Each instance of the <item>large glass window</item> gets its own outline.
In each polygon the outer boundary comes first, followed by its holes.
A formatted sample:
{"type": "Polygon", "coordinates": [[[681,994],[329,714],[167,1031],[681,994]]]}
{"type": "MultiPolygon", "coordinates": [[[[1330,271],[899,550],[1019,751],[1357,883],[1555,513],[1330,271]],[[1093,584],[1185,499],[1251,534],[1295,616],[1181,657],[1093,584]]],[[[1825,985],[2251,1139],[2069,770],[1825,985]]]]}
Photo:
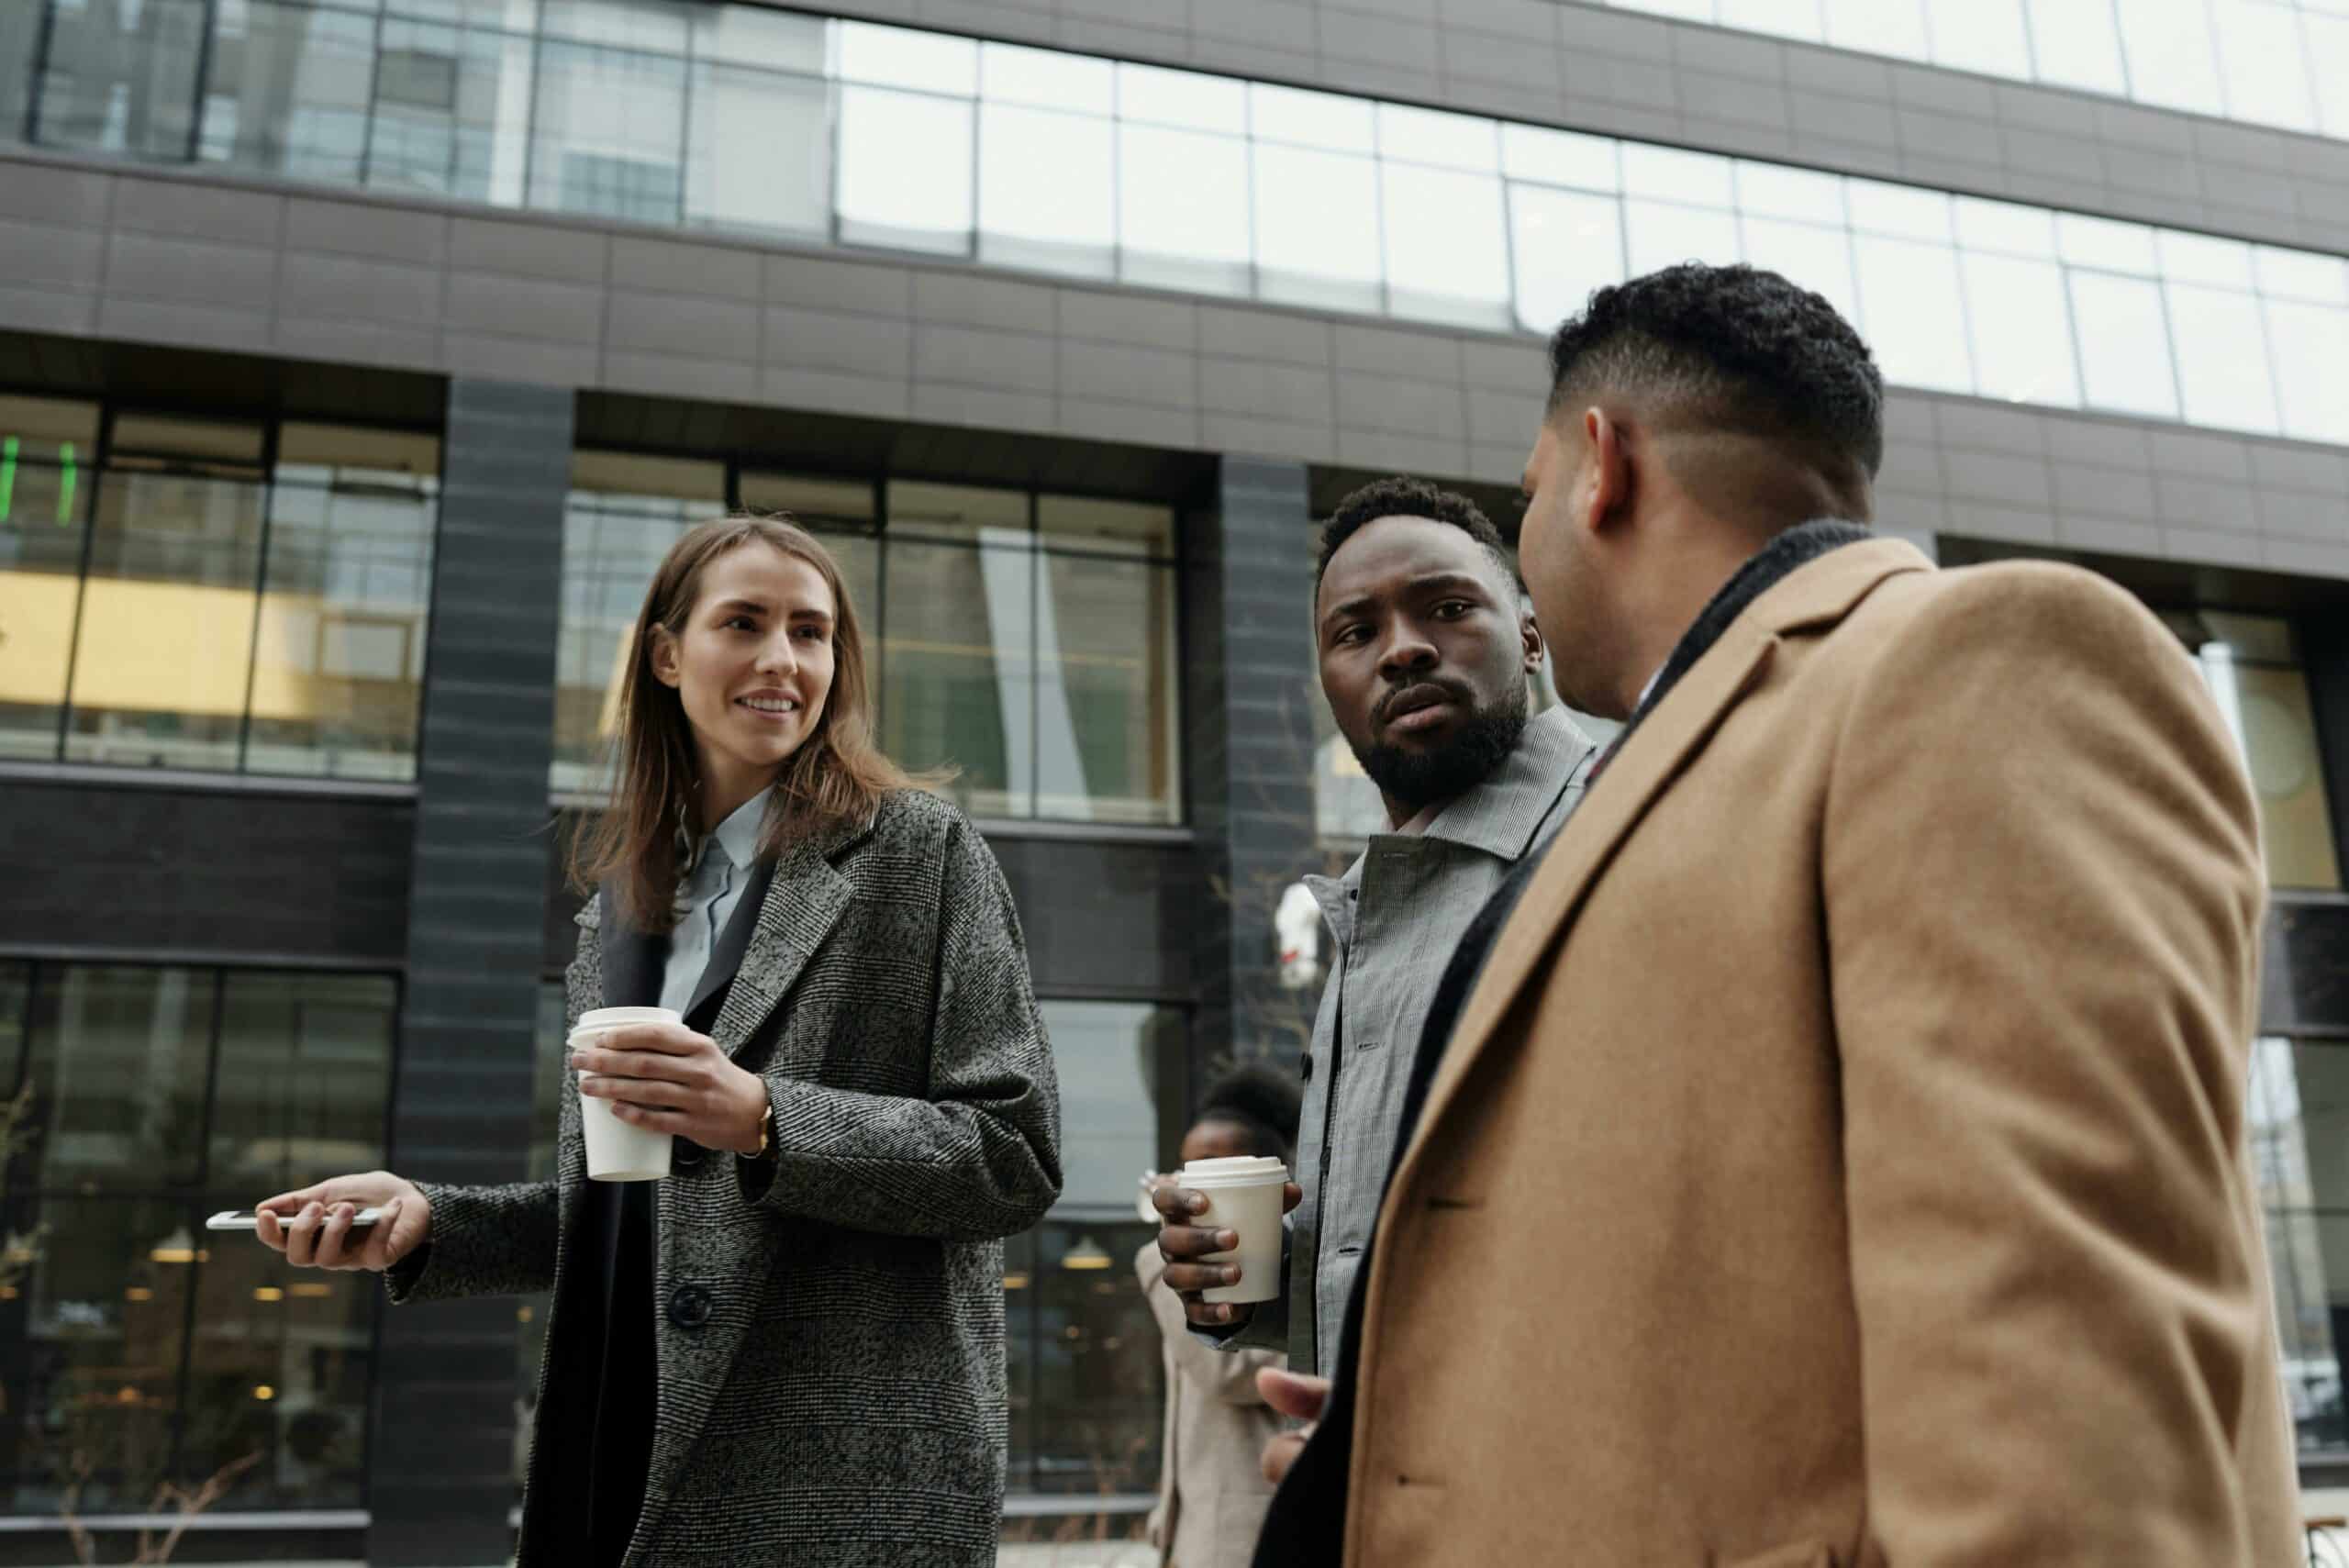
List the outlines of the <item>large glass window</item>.
{"type": "Polygon", "coordinates": [[[729,485],[746,509],[785,512],[818,533],[838,560],[863,631],[884,749],[907,769],[945,773],[944,787],[975,816],[1136,824],[1171,824],[1180,816],[1174,519],[1170,507],[1128,502],[910,481],[872,482],[753,470],[729,471],[719,463],[584,451],[576,459],[566,541],[553,788],[567,795],[605,788],[628,651],[643,594],[662,555],[690,523],[723,512],[729,485]]]}
{"type": "Polygon", "coordinates": [[[1135,1257],[1157,1229],[1138,1212],[1139,1180],[1145,1171],[1173,1167],[1187,1116],[1186,1024],[1179,1010],[1147,1004],[1045,1000],[1041,1006],[1052,1045],[1064,1103],[1063,1192],[1047,1220],[1005,1246],[1011,1437],[1009,1485],[1015,1491],[1119,1498],[1147,1497],[1157,1483],[1163,1405],[1160,1340],[1135,1273],[1135,1257]]]}
{"type": "Polygon", "coordinates": [[[50,399],[0,397],[0,755],[17,758],[396,780],[412,777],[437,502],[438,439],[422,434],[291,421],[280,425],[117,409],[104,418],[95,405],[50,399]]]}
{"type": "Polygon", "coordinates": [[[2343,887],[2342,868],[2332,830],[2324,768],[2309,687],[2290,623],[2280,618],[2207,610],[2168,613],[2165,617],[2195,658],[2242,752],[2258,797],[2268,878],[2277,888],[2338,891],[2343,887]]]}
{"type": "Polygon", "coordinates": [[[365,1276],[291,1271],[252,1240],[204,1232],[204,1216],[383,1158],[396,999],[395,982],[376,976],[0,962],[0,1067],[26,1095],[8,1129],[0,1223],[0,1379],[11,1418],[0,1435],[0,1483],[10,1512],[54,1515],[68,1499],[81,1514],[148,1511],[161,1485],[230,1474],[222,1509],[361,1507],[375,1293],[365,1276]]]}
{"type": "Polygon", "coordinates": [[[1621,8],[1834,45],[1839,48],[2124,97],[2167,107],[2337,136],[2349,135],[2349,46],[2342,0],[1597,0],[1621,8]]]}
{"type": "MultiPolygon", "coordinates": [[[[740,5],[512,0],[247,0],[206,10],[190,0],[150,0],[139,31],[89,0],[46,0],[57,28],[0,29],[0,105],[37,82],[58,112],[0,120],[44,143],[161,160],[216,160],[313,180],[389,185],[651,224],[735,229],[1398,318],[1547,334],[1598,285],[1688,259],[1768,266],[1826,295],[1874,342],[1890,380],[1919,387],[2349,445],[2349,264],[2337,255],[2231,242],[1791,167],[1048,50],[740,5]],[[184,66],[169,18],[185,11],[210,43],[184,66]]],[[[1677,14],[2111,92],[2135,70],[2162,102],[2254,92],[2260,114],[2349,122],[2349,71],[2303,72],[2306,61],[2349,62],[2349,16],[2339,0],[2190,0],[2190,17],[2165,0],[1670,0],[1677,14]]]]}
{"type": "Polygon", "coordinates": [[[2343,1351],[2349,1343],[2349,1040],[2267,1037],[2255,1041],[2246,1110],[2253,1160],[2263,1203],[2288,1403],[2302,1455],[2337,1458],[2349,1452],[2349,1413],[2344,1413],[2343,1351]]]}

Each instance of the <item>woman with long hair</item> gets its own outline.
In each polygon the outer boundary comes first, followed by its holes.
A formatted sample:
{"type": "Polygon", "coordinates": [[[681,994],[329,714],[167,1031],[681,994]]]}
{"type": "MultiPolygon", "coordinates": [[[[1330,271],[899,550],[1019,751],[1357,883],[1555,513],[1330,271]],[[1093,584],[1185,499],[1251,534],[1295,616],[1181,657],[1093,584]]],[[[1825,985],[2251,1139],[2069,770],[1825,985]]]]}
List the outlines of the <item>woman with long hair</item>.
{"type": "Polygon", "coordinates": [[[782,518],[738,517],[694,528],[669,551],[645,596],[625,675],[618,766],[609,810],[577,840],[573,869],[591,897],[567,980],[569,1021],[594,1008],[658,1004],[685,1020],[620,1028],[571,1055],[563,1090],[555,1181],[486,1188],[416,1184],[384,1172],[338,1178],[267,1201],[262,1238],[297,1265],[385,1271],[394,1301],[552,1291],[517,1562],[522,1566],[994,1564],[1004,1479],[1007,1404],[1000,1240],[1039,1220],[1060,1191],[1058,1092],[1009,892],[987,848],[954,806],[913,784],[875,746],[865,650],[838,566],[817,539],[782,518]],[[583,1149],[579,1095],[607,1099],[619,1121],[674,1137],[672,1173],[662,1182],[589,1182],[583,1149]],[[362,1206],[383,1211],[372,1228],[351,1225],[362,1206]]]}

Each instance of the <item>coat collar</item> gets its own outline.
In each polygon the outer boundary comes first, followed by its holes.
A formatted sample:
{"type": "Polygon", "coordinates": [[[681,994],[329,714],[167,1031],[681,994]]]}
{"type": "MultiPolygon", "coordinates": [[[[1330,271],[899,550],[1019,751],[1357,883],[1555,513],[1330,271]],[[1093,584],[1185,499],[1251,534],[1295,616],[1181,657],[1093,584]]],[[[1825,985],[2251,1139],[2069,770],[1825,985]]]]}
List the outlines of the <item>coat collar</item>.
{"type": "MultiPolygon", "coordinates": [[[[1530,851],[1584,760],[1597,748],[1560,708],[1553,708],[1531,717],[1512,751],[1488,777],[1444,806],[1418,835],[1381,834],[1374,838],[1416,838],[1460,845],[1514,864],[1530,851]]],[[[1360,888],[1367,850],[1338,878],[1308,876],[1302,879],[1341,943],[1351,940],[1349,890],[1360,888]]]]}
{"type": "Polygon", "coordinates": [[[1759,683],[1782,636],[1836,624],[1888,578],[1933,569],[1923,554],[1903,540],[1873,538],[1811,560],[1760,593],[1734,617],[1668,690],[1658,693],[1635,730],[1627,730],[1603,780],[1596,784],[1535,872],[1517,909],[1505,924],[1464,1007],[1390,1191],[1408,1180],[1428,1136],[1537,967],[1560,940],[1590,888],[1655,799],[1673,784],[1732,708],[1759,683]]]}

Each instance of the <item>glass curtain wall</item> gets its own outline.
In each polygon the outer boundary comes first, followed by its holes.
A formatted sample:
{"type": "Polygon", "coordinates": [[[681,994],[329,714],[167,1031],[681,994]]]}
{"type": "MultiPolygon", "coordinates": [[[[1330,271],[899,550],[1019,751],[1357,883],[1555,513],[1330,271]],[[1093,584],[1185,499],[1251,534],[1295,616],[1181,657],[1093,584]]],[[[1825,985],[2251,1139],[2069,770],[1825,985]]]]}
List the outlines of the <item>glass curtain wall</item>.
{"type": "Polygon", "coordinates": [[[2268,878],[2272,886],[2281,890],[2338,892],[2343,888],[2342,865],[2332,828],[2324,768],[2309,684],[2292,624],[2281,618],[2207,609],[2167,613],[2163,617],[2192,653],[2242,752],[2257,796],[2268,878]]]}
{"type": "Polygon", "coordinates": [[[412,779],[437,498],[438,439],[429,436],[365,428],[190,417],[62,400],[0,396],[0,757],[383,780],[412,779]]]}
{"type": "Polygon", "coordinates": [[[2335,137],[2349,137],[2349,0],[1594,0],[1614,7],[1718,25],[1976,72],[2128,98],[2146,105],[2335,137]]]}
{"type": "Polygon", "coordinates": [[[620,713],[621,680],[644,592],[662,555],[692,523],[725,513],[732,497],[752,511],[785,511],[815,531],[834,553],[863,625],[885,751],[907,769],[945,773],[942,786],[976,817],[1155,825],[1180,820],[1174,513],[1169,506],[895,479],[881,483],[584,450],[576,455],[566,532],[553,790],[562,795],[594,795],[609,786],[608,754],[620,713]]]}
{"type": "MultiPolygon", "coordinates": [[[[30,101],[0,128],[43,145],[184,161],[663,226],[716,228],[1492,330],[1547,332],[1596,286],[1689,258],[1771,266],[1832,298],[1875,343],[1890,379],[1909,386],[2349,445],[2349,262],[2337,255],[2265,246],[1461,114],[760,7],[653,0],[319,1],[47,0],[47,26],[1,30],[0,89],[30,101]]],[[[2331,39],[2349,20],[2308,0],[2206,0],[2331,39]]],[[[1840,27],[1916,12],[1884,37],[1932,36],[1915,0],[1887,6],[1827,2],[1840,27]]],[[[1680,0],[1735,26],[1808,10],[1734,0],[1680,0]]],[[[2303,59],[2236,32],[2228,46],[2288,76],[2303,59]]],[[[2031,0],[2032,16],[2067,14],[2072,0],[2031,0]]],[[[2349,56],[2312,81],[2349,83],[2349,56]]]]}
{"type": "Polygon", "coordinates": [[[2349,1345],[2349,1040],[2277,1037],[2255,1041],[2247,1111],[2254,1162],[2264,1207],[2288,1400],[2303,1459],[2349,1460],[2349,1417],[2344,1417],[2343,1350],[2349,1345]]]}
{"type": "Polygon", "coordinates": [[[376,1296],[364,1277],[288,1270],[251,1238],[206,1233],[206,1215],[383,1159],[396,1003],[396,983],[385,976],[0,962],[0,1056],[16,1088],[0,1202],[0,1384],[11,1418],[0,1429],[0,1484],[10,1513],[139,1513],[161,1507],[157,1487],[230,1473],[221,1509],[356,1507],[364,1504],[365,1429],[376,1296]]]}

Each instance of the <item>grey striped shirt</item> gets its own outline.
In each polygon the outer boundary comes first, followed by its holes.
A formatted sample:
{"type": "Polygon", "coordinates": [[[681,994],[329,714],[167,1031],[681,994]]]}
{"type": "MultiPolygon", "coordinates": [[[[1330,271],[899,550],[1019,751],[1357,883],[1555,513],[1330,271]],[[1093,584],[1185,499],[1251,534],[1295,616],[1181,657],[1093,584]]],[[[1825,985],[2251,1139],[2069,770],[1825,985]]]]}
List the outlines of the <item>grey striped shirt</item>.
{"type": "Polygon", "coordinates": [[[1488,779],[1443,807],[1419,832],[1377,834],[1342,877],[1307,879],[1335,940],[1336,958],[1324,991],[1309,1051],[1297,1165],[1304,1199],[1292,1217],[1286,1296],[1263,1305],[1227,1345],[1288,1349],[1291,1367],[1330,1373],[1353,1272],[1373,1233],[1415,1051],[1438,982],[1462,932],[1516,863],[1554,832],[1581,795],[1583,773],[1596,749],[1558,709],[1531,720],[1515,751],[1488,779]]]}

